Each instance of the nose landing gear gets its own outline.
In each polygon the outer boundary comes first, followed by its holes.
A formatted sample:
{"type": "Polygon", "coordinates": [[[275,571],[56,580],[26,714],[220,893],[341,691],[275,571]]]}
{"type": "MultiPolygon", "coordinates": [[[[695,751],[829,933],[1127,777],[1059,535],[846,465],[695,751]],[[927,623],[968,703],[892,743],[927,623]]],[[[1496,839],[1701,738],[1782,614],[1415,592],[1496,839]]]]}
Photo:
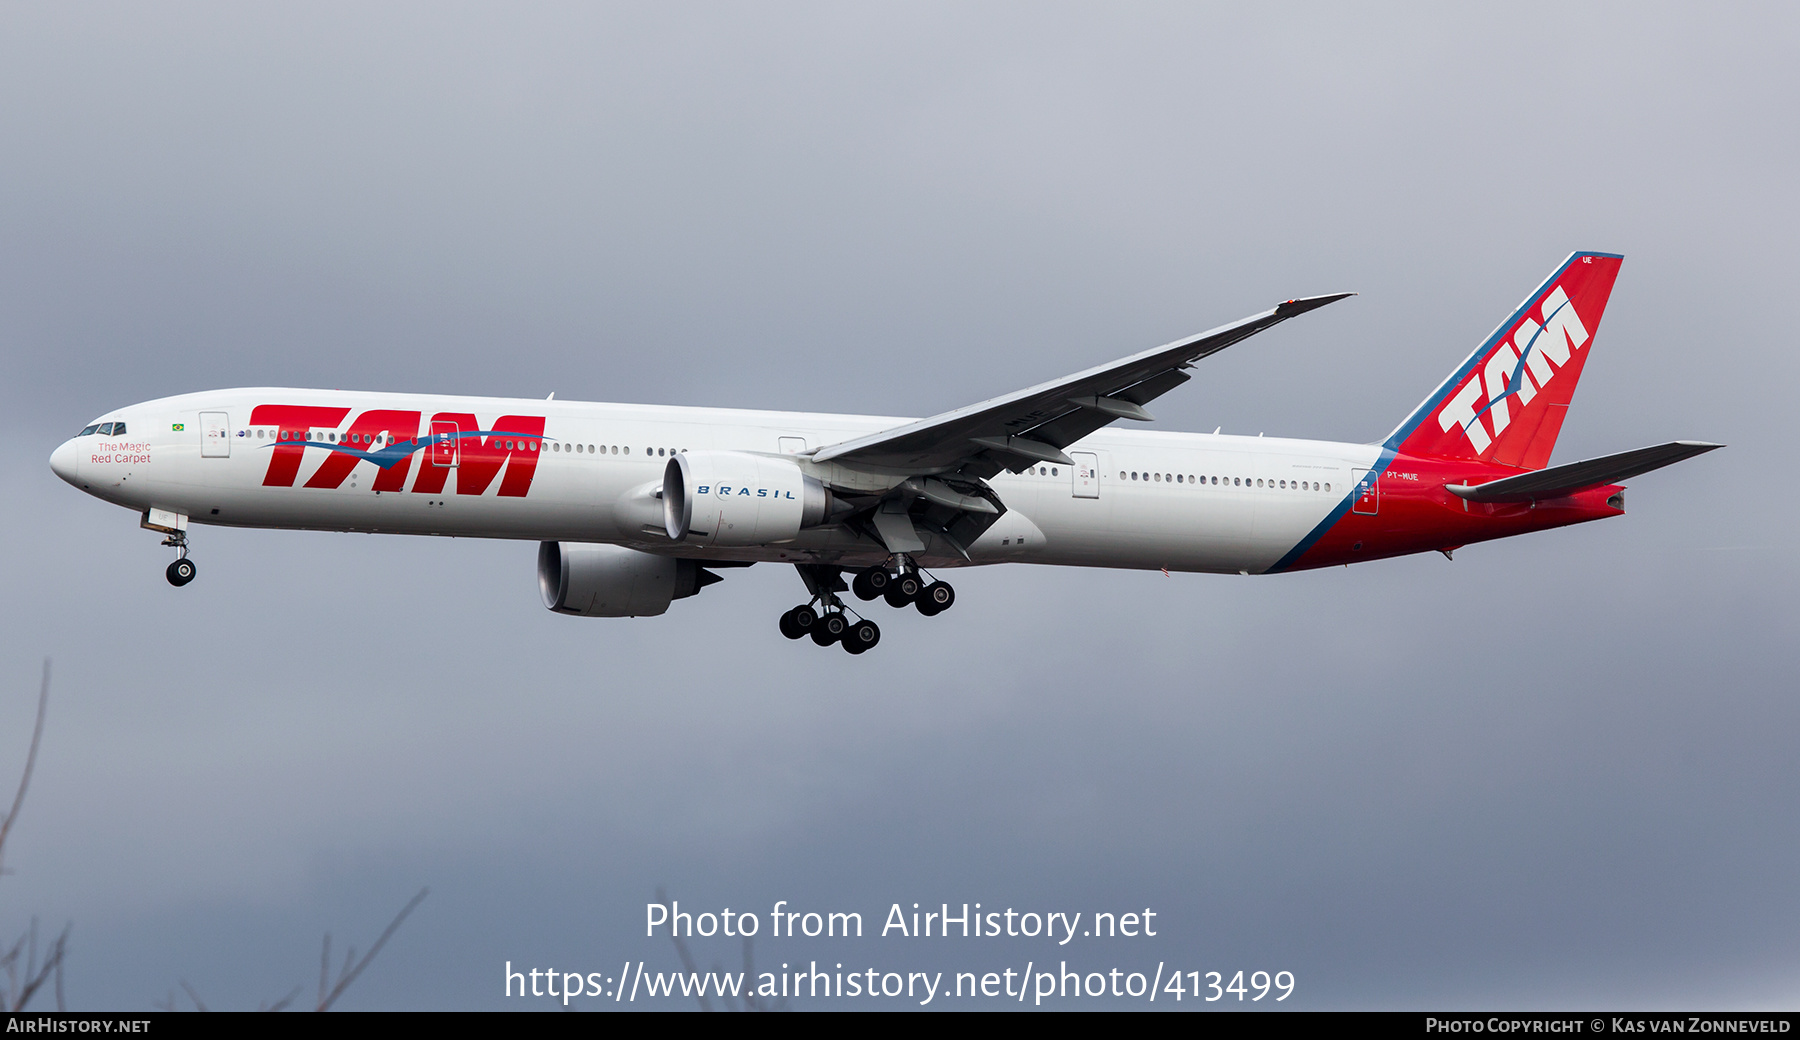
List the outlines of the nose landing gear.
{"type": "Polygon", "coordinates": [[[177,587],[185,586],[195,578],[197,571],[195,564],[188,557],[188,549],[185,531],[176,531],[169,534],[161,544],[178,549],[179,556],[165,571],[166,578],[171,585],[177,587]]]}

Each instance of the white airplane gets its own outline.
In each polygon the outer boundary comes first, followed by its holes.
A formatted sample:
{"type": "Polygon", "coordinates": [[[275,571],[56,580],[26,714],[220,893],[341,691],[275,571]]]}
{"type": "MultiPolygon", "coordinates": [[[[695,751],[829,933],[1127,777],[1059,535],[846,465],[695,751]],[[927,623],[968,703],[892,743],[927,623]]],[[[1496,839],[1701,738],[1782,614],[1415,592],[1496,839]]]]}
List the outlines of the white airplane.
{"type": "Polygon", "coordinates": [[[880,639],[879,626],[850,609],[840,592],[934,615],[953,605],[954,589],[929,571],[1000,562],[1246,574],[1278,573],[1434,550],[1622,514],[1622,480],[1720,446],[1685,440],[1545,469],[1622,258],[1584,251],[1570,257],[1380,444],[1113,429],[1116,420],[1151,421],[1146,404],[1188,380],[1194,363],[1273,325],[1351,294],[1307,297],[1177,342],[928,419],[274,388],[218,390],[153,400],[103,415],[53,452],[51,468],[68,483],[135,512],[178,553],[167,580],[180,587],[195,577],[187,536],[190,524],[537,540],[541,597],[551,611],[593,617],[652,616],[720,579],[715,570],[763,562],[794,564],[810,598],[780,616],[782,634],[862,654],[880,639]]]}

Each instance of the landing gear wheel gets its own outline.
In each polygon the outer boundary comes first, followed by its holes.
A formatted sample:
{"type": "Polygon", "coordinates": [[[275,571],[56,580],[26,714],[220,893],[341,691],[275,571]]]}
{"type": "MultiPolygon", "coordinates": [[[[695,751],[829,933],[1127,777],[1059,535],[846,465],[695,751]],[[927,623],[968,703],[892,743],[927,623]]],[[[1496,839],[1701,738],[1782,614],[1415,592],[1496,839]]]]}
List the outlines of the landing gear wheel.
{"type": "Polygon", "coordinates": [[[907,573],[899,576],[894,582],[907,602],[916,601],[926,582],[915,573],[907,573]]]}
{"type": "Polygon", "coordinates": [[[920,582],[915,578],[909,576],[891,580],[883,591],[883,596],[888,605],[895,608],[901,608],[911,603],[918,592],[920,587],[920,582]]]}
{"type": "Polygon", "coordinates": [[[817,646],[828,646],[842,639],[849,628],[849,622],[842,613],[833,612],[823,615],[811,628],[810,635],[817,646]]]}
{"type": "Polygon", "coordinates": [[[934,581],[925,587],[915,602],[920,613],[928,617],[937,615],[952,606],[955,600],[955,592],[950,584],[940,581],[934,581]]]}
{"type": "Polygon", "coordinates": [[[892,583],[892,576],[879,568],[861,572],[852,580],[852,591],[862,601],[871,601],[881,596],[886,588],[892,583]]]}
{"type": "Polygon", "coordinates": [[[843,638],[842,643],[846,651],[854,655],[863,653],[877,644],[880,638],[879,628],[874,622],[864,619],[850,625],[843,638]]]}
{"type": "Polygon", "coordinates": [[[798,639],[812,631],[817,624],[819,617],[810,605],[804,604],[793,608],[781,616],[781,632],[790,639],[798,639]]]}
{"type": "Polygon", "coordinates": [[[193,562],[184,557],[173,562],[166,570],[166,577],[170,584],[176,587],[184,586],[193,580],[196,575],[196,568],[193,562]]]}

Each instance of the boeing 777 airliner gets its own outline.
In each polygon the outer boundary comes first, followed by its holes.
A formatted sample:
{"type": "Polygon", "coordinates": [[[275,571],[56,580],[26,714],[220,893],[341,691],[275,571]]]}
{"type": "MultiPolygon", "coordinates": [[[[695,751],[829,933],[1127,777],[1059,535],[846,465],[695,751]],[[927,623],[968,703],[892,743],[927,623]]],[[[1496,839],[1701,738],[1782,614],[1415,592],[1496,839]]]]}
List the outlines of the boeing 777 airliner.
{"type": "Polygon", "coordinates": [[[1383,441],[1369,444],[1147,431],[1112,424],[1151,421],[1146,404],[1190,379],[1195,363],[1267,328],[1351,294],[1297,298],[1227,326],[928,419],[278,388],[207,391],[145,402],[102,415],[51,455],[53,471],[82,491],[133,510],[178,553],[167,580],[180,587],[195,578],[187,541],[190,524],[538,540],[537,573],[544,605],[563,614],[609,617],[656,615],[721,578],[717,570],[766,562],[794,564],[810,599],[780,615],[781,633],[862,654],[880,639],[879,627],[850,608],[840,592],[934,615],[953,605],[954,589],[929,571],[999,562],[1248,574],[1278,573],[1429,551],[1620,515],[1624,480],[1720,446],[1684,440],[1546,468],[1623,257],[1613,253],[1573,253],[1383,441]]]}

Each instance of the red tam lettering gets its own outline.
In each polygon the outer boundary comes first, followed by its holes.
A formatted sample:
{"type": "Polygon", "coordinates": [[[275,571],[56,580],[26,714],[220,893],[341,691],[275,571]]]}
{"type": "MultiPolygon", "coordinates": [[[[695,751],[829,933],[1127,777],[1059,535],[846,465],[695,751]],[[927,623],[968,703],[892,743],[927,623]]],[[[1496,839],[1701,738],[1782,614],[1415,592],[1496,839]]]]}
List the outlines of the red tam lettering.
{"type": "MultiPolygon", "coordinates": [[[[483,495],[503,466],[506,470],[496,494],[500,497],[525,497],[533,480],[545,421],[543,416],[504,416],[496,420],[493,430],[483,430],[472,413],[438,413],[431,421],[434,436],[454,423],[457,465],[457,495],[483,495]]],[[[443,491],[451,468],[434,463],[429,457],[422,466],[411,490],[415,493],[437,494],[443,491]]]]}
{"type": "Polygon", "coordinates": [[[251,426],[273,426],[277,429],[275,446],[270,450],[271,460],[263,482],[264,486],[291,487],[296,479],[305,450],[307,433],[314,428],[335,428],[351,410],[347,407],[280,405],[258,405],[253,410],[250,421],[251,426]]]}
{"type": "MultiPolygon", "coordinates": [[[[363,453],[372,453],[374,435],[386,432],[390,434],[393,442],[410,441],[418,434],[421,413],[417,411],[387,410],[372,410],[361,413],[344,436],[363,453]]],[[[305,485],[309,488],[338,488],[361,460],[355,455],[344,451],[333,451],[305,485]]],[[[379,472],[372,486],[374,491],[398,491],[403,489],[411,458],[410,454],[401,456],[397,463],[379,472]]]]}

